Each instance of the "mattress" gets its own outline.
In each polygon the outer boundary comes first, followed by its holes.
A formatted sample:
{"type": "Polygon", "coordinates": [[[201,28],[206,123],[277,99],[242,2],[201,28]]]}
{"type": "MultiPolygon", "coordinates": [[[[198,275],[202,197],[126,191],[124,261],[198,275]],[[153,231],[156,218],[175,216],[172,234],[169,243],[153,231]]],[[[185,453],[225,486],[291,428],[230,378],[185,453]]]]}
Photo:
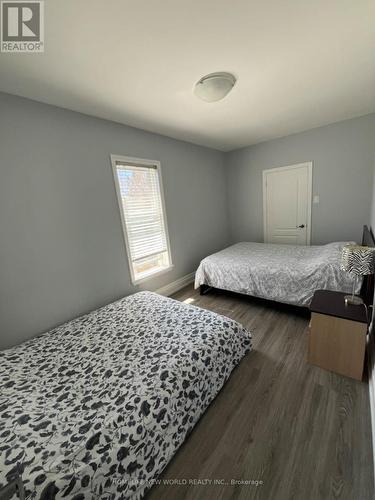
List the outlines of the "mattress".
{"type": "MultiPolygon", "coordinates": [[[[299,246],[242,242],[229,247],[202,260],[196,273],[195,280],[195,287],[202,285],[208,285],[213,287],[289,304],[308,307],[315,291],[319,289],[325,289],[352,293],[354,277],[340,269],[342,246],[353,242],[337,242],[319,246],[299,246]]],[[[361,280],[357,282],[356,293],[360,292],[361,280]]]]}
{"type": "Polygon", "coordinates": [[[0,487],[4,485],[21,471],[28,499],[139,499],[162,471],[210,403],[216,396],[234,368],[251,348],[251,335],[241,325],[226,317],[149,292],[140,292],[63,325],[47,333],[13,348],[0,352],[0,487]]]}

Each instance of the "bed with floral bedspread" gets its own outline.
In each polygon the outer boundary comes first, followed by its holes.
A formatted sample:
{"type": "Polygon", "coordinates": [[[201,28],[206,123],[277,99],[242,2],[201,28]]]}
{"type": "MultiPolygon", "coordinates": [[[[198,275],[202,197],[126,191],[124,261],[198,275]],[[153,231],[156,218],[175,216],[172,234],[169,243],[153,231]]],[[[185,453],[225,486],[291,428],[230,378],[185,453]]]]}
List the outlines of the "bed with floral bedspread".
{"type": "MultiPolygon", "coordinates": [[[[340,265],[342,250],[345,245],[354,242],[336,242],[323,245],[316,245],[310,246],[245,242],[241,242],[209,256],[202,260],[195,275],[195,287],[207,286],[270,300],[303,307],[308,307],[316,290],[324,289],[352,293],[355,277],[342,270],[340,265]]],[[[362,280],[357,280],[356,293],[361,289],[362,280]]]]}
{"type": "Polygon", "coordinates": [[[140,292],[99,309],[13,348],[0,352],[0,488],[21,472],[27,499],[139,499],[163,470],[205,410],[218,393],[234,368],[251,348],[251,335],[241,325],[226,317],[149,292],[140,292]]]}

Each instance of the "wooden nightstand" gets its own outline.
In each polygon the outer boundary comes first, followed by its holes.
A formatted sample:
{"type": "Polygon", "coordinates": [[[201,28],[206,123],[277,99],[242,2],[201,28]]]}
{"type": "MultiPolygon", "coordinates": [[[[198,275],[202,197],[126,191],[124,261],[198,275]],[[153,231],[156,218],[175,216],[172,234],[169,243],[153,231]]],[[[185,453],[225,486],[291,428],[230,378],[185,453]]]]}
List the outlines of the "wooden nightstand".
{"type": "Polygon", "coordinates": [[[362,381],[366,343],[367,325],[367,317],[365,305],[355,306],[345,306],[344,293],[325,290],[315,291],[310,307],[311,313],[311,319],[309,337],[308,362],[323,368],[362,381]]]}

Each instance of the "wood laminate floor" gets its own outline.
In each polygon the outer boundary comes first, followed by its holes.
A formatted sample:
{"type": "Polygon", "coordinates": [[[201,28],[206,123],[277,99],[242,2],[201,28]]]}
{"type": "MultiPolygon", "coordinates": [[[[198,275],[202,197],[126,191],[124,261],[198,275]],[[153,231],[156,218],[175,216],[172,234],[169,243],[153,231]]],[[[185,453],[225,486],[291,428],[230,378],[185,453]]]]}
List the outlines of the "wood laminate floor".
{"type": "Polygon", "coordinates": [[[233,294],[215,291],[202,297],[190,286],[175,294],[174,298],[223,314],[240,322],[253,333],[253,350],[242,361],[161,476],[161,484],[154,486],[147,495],[147,500],[167,499],[182,500],[256,499],[261,500],[313,500],[324,499],[365,500],[374,498],[374,486],[368,384],[340,376],[306,364],[308,314],[303,311],[233,294]],[[257,484],[232,484],[231,480],[263,482],[257,484]],[[215,481],[219,484],[204,485],[205,480],[215,481]]]}

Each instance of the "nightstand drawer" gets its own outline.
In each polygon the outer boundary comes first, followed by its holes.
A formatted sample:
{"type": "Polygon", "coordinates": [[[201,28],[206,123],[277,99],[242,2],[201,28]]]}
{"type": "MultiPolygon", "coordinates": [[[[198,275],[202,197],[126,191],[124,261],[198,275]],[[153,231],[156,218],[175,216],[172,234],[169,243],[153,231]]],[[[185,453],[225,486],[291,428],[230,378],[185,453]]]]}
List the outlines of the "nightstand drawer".
{"type": "Polygon", "coordinates": [[[359,322],[328,315],[313,312],[311,320],[311,328],[309,336],[309,342],[308,359],[309,363],[319,366],[323,368],[358,380],[362,380],[366,342],[367,325],[359,322]]]}

